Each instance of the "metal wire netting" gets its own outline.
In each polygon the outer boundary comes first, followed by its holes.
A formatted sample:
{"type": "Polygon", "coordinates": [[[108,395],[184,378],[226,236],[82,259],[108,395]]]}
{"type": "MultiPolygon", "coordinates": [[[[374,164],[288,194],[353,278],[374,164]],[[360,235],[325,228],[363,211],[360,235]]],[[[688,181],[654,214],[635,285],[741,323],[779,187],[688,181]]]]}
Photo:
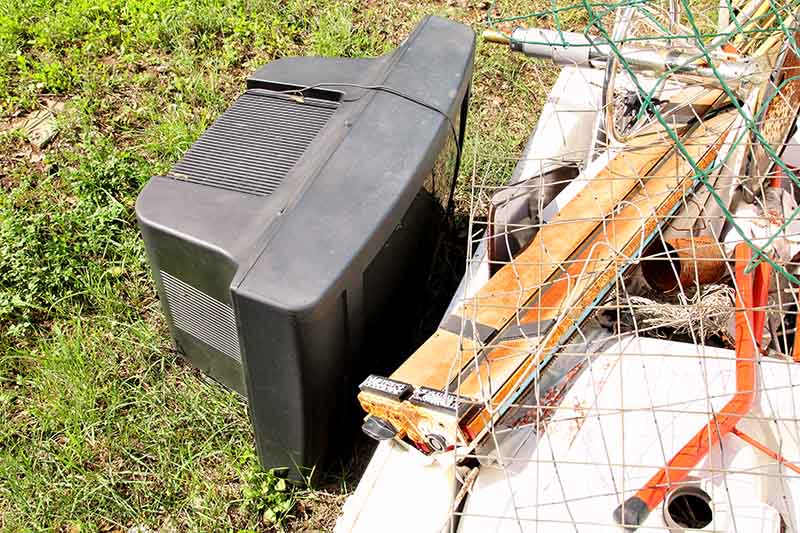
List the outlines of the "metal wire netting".
{"type": "MultiPolygon", "coordinates": [[[[794,530],[799,517],[791,501],[800,457],[793,443],[800,441],[794,413],[798,400],[797,290],[798,188],[796,121],[800,98],[796,3],[763,1],[560,3],[519,15],[520,5],[491,4],[487,24],[502,34],[488,37],[536,60],[556,63],[563,68],[556,85],[540,87],[551,95],[509,182],[499,187],[473,174],[472,244],[465,292],[456,313],[463,318],[462,345],[448,375],[449,389],[482,409],[480,416],[460,418],[455,427],[467,437],[454,447],[455,463],[462,466],[449,528],[465,533],[481,531],[585,531],[701,529],[708,531],[794,530]],[[743,501],[768,508],[757,521],[736,507],[743,501]],[[752,489],[760,484],[781,497],[758,499],[752,489]],[[743,446],[755,449],[761,460],[744,460],[743,446]],[[501,315],[495,335],[480,332],[501,315]]],[[[473,152],[480,158],[480,138],[473,152]]]]}
{"type": "MultiPolygon", "coordinates": [[[[733,142],[733,148],[747,141],[756,144],[770,162],[780,168],[786,177],[799,185],[797,173],[783,162],[776,150],[781,144],[763,128],[766,113],[775,97],[800,82],[797,74],[783,70],[779,80],[773,75],[776,55],[798,54],[795,31],[798,6],[796,2],[740,1],[721,0],[719,4],[705,1],[673,0],[667,2],[643,0],[597,3],[584,2],[562,5],[557,1],[547,8],[521,15],[497,16],[497,0],[490,5],[486,22],[492,27],[533,22],[542,27],[550,27],[550,31],[522,31],[511,35],[512,44],[549,50],[553,57],[562,54],[561,63],[569,64],[569,52],[584,48],[588,51],[576,54],[605,65],[608,82],[616,79],[615,69],[623,72],[626,83],[636,91],[637,109],[633,122],[641,121],[645,114],[658,121],[695,170],[695,179],[707,187],[729,221],[756,254],[748,272],[760,261],[767,261],[788,279],[796,283],[800,281],[765,253],[782,230],[797,219],[798,212],[791,213],[781,228],[761,245],[754,243],[738,225],[707,179],[717,166],[707,169],[700,168],[684,148],[678,135],[668,122],[655,97],[672,77],[680,77],[719,88],[738,110],[745,126],[733,142]],[[743,96],[760,86],[763,94],[752,109],[742,105],[743,96]],[[645,61],[640,60],[645,51],[654,53],[645,61]],[[676,50],[683,52],[679,58],[666,56],[675,54],[676,50]],[[733,75],[726,75],[726,67],[732,66],[733,75]]],[[[620,139],[613,120],[608,120],[607,133],[612,140],[620,139]]],[[[715,165],[725,164],[728,160],[720,160],[715,165]]]]}
{"type": "Polygon", "coordinates": [[[798,328],[800,253],[800,135],[796,132],[800,99],[800,51],[797,46],[798,1],[653,1],[550,3],[493,2],[488,8],[487,40],[532,58],[531,94],[548,94],[536,125],[505,183],[499,184],[485,162],[508,159],[474,134],[461,168],[471,169],[469,247],[465,280],[437,332],[384,382],[403,392],[391,400],[364,387],[360,399],[369,415],[387,422],[396,446],[432,458],[452,487],[443,510],[433,505],[444,489],[418,487],[418,504],[439,519],[435,530],[464,533],[566,531],[792,531],[800,525],[800,351],[798,328]],[[562,67],[554,85],[536,70],[544,61],[562,67]]]}

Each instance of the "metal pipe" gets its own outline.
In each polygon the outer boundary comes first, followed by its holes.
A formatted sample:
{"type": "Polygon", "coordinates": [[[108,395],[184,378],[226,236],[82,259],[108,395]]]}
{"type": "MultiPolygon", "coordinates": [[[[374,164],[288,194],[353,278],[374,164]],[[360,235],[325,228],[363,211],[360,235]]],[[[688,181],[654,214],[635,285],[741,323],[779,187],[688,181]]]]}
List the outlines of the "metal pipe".
{"type": "Polygon", "coordinates": [[[735,435],[751,446],[755,448],[784,466],[790,469],[796,473],[800,474],[800,467],[784,458],[784,457],[760,442],[756,440],[749,435],[741,431],[734,427],[730,432],[735,435]]]}
{"type": "MultiPolygon", "coordinates": [[[[752,82],[755,75],[760,72],[757,63],[746,60],[719,60],[714,65],[723,83],[717,78],[713,69],[704,63],[704,58],[668,47],[623,45],[619,49],[620,55],[632,70],[652,72],[659,75],[670,71],[672,74],[697,77],[710,86],[720,87],[724,84],[737,90],[752,82]]],[[[486,38],[491,42],[509,44],[512,50],[521,52],[530,57],[551,60],[557,64],[599,68],[616,55],[608,41],[599,38],[593,39],[581,33],[559,31],[535,28],[516,28],[510,37],[500,33],[502,39],[493,32],[486,38]]]]}
{"type": "Polygon", "coordinates": [[[485,41],[490,42],[495,44],[499,44],[510,45],[510,37],[504,33],[494,30],[487,29],[482,32],[482,37],[485,41]]]}
{"type": "MultiPolygon", "coordinates": [[[[713,39],[708,45],[708,49],[713,49],[721,45],[730,39],[730,34],[739,31],[740,28],[744,29],[749,24],[755,13],[769,6],[769,0],[751,0],[728,25],[718,31],[718,36],[713,39]]],[[[739,33],[736,37],[746,37],[746,33],[739,33]]]]}
{"type": "Polygon", "coordinates": [[[712,448],[720,445],[721,441],[752,408],[755,403],[757,363],[765,315],[763,308],[767,304],[771,267],[767,262],[761,262],[753,273],[744,273],[753,253],[746,244],[742,243],[735,248],[737,292],[736,329],[736,392],[733,397],[722,409],[718,415],[711,417],[706,425],[660,470],[633,496],[625,500],[614,512],[614,519],[629,530],[636,530],[663,500],[668,490],[673,486],[686,480],[690,473],[712,448]]]}
{"type": "Polygon", "coordinates": [[[655,289],[667,293],[699,283],[700,285],[717,282],[723,278],[726,272],[725,257],[717,240],[710,236],[705,235],[697,237],[682,237],[656,241],[645,253],[642,262],[642,275],[650,286],[655,289]]]}

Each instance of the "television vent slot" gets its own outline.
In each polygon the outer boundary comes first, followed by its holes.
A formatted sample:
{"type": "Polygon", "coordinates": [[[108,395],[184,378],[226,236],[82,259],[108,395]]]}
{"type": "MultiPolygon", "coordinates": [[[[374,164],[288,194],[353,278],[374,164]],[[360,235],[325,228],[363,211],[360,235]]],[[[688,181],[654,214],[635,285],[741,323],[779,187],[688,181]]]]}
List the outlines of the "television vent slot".
{"type": "Polygon", "coordinates": [[[234,312],[232,308],[196,288],[164,271],[160,272],[167,302],[167,307],[175,327],[234,359],[241,362],[241,355],[234,312]]]}
{"type": "Polygon", "coordinates": [[[176,179],[261,196],[269,195],[276,190],[338,107],[336,102],[307,98],[301,103],[285,96],[252,90],[243,94],[190,148],[167,176],[176,179]]]}

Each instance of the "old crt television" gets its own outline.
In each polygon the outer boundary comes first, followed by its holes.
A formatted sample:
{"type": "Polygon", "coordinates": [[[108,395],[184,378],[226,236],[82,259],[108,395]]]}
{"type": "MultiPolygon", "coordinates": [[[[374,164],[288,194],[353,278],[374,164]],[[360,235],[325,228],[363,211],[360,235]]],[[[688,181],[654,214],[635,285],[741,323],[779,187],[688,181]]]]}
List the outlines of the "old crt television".
{"type": "Polygon", "coordinates": [[[431,265],[436,234],[453,191],[465,123],[475,41],[471,28],[430,16],[391,54],[371,59],[304,57],[283,58],[265,65],[248,79],[246,91],[210,126],[166,175],[151,178],[138,197],[136,211],[157,289],[174,344],[185,360],[222,384],[246,396],[260,460],[264,466],[312,466],[323,458],[340,429],[343,406],[349,405],[356,414],[357,384],[385,354],[383,348],[399,341],[397,323],[408,314],[407,296],[424,288],[425,272],[431,265]]]}

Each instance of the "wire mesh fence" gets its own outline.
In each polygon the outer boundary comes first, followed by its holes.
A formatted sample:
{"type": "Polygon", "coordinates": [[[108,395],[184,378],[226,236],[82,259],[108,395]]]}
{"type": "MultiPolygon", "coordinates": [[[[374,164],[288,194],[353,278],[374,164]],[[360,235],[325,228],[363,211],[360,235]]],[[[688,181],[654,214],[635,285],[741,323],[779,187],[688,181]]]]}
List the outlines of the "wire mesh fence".
{"type": "Polygon", "coordinates": [[[473,138],[470,192],[470,242],[465,280],[439,330],[391,375],[362,385],[361,405],[399,441],[454,468],[455,486],[444,531],[615,531],[626,530],[797,531],[800,475],[800,338],[797,334],[800,245],[797,114],[800,107],[800,51],[797,46],[798,2],[750,1],[553,2],[526,14],[519,4],[491,3],[485,39],[562,69],[553,86],[544,83],[532,90],[550,95],[509,181],[501,184],[481,173],[478,159],[504,155],[482,152],[481,138],[473,138]]]}
{"type": "Polygon", "coordinates": [[[797,3],[787,2],[676,2],[558,3],[528,14],[504,14],[502,4],[489,7],[489,24],[502,32],[488,37],[519,52],[563,66],[549,99],[509,183],[498,186],[472,175],[471,247],[465,292],[453,313],[461,318],[460,343],[448,369],[447,390],[468,407],[459,411],[447,442],[461,473],[449,528],[465,533],[481,531],[619,531],[621,526],[639,530],[780,531],[797,529],[796,500],[800,437],[797,416],[800,350],[796,349],[798,224],[795,126],[798,108],[797,3]]]}

